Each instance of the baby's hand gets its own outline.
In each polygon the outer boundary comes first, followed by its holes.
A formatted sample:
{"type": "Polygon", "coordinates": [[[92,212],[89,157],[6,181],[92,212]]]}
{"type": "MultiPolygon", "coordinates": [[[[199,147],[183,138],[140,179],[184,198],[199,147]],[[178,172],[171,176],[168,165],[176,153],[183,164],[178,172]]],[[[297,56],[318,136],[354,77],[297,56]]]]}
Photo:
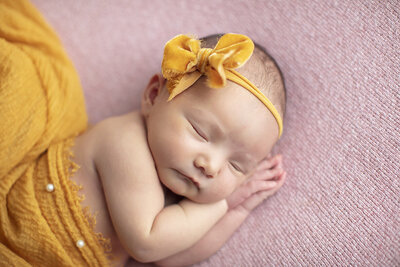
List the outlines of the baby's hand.
{"type": "Polygon", "coordinates": [[[240,208],[246,212],[250,212],[264,200],[275,193],[283,184],[286,177],[286,172],[282,168],[282,158],[281,154],[276,156],[267,158],[260,162],[255,171],[250,177],[227,198],[228,206],[229,209],[240,208]]]}

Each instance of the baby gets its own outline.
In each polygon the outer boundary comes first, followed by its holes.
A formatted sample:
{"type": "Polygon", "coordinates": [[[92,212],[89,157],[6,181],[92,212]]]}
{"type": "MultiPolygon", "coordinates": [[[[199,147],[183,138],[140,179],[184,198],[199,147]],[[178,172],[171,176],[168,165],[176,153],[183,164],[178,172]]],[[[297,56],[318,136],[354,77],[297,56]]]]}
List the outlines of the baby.
{"type": "Polygon", "coordinates": [[[281,156],[269,157],[269,153],[281,135],[285,104],[285,95],[283,82],[277,64],[246,36],[234,34],[204,38],[202,42],[184,35],[177,36],[166,44],[162,66],[162,75],[153,75],[143,94],[141,110],[103,121],[88,130],[84,100],[78,76],[55,33],[31,3],[26,0],[15,1],[9,0],[0,2],[0,247],[0,266],[110,266],[109,256],[115,256],[112,265],[124,265],[130,256],[140,261],[172,266],[187,265],[203,260],[218,250],[241,224],[255,207],[281,187],[285,179],[281,156]]]}
{"type": "Polygon", "coordinates": [[[282,168],[282,156],[268,156],[282,133],[282,120],[285,110],[285,94],[283,80],[277,65],[257,44],[254,50],[253,42],[245,36],[236,34],[203,38],[201,42],[184,35],[177,36],[166,44],[162,66],[163,76],[156,74],[150,80],[143,94],[140,110],[104,120],[76,138],[73,149],[74,161],[81,167],[71,179],[83,186],[81,193],[85,195],[82,205],[89,206],[92,212],[97,212],[97,224],[95,230],[111,240],[113,255],[119,259],[118,265],[123,265],[130,256],[141,262],[154,262],[159,265],[172,266],[190,265],[206,258],[216,252],[242,223],[253,209],[282,186],[286,175],[282,168]]]}

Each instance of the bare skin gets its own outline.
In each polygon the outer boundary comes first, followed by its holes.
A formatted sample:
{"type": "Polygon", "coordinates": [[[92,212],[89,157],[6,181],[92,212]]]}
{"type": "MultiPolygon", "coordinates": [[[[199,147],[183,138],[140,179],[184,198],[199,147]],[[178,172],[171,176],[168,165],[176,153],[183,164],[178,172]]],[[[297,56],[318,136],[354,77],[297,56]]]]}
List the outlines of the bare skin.
{"type": "Polygon", "coordinates": [[[229,106],[228,98],[219,92],[193,89],[176,101],[165,104],[166,97],[162,78],[157,74],[150,81],[142,101],[142,110],[111,118],[101,122],[77,138],[73,149],[76,163],[82,167],[71,179],[84,186],[81,192],[86,197],[81,206],[89,206],[92,213],[98,212],[96,230],[111,239],[114,256],[118,258],[114,266],[123,266],[129,257],[144,262],[155,262],[159,265],[181,266],[192,264],[208,257],[219,249],[247,217],[251,211],[280,188],[287,174],[282,170],[282,156],[267,157],[277,139],[277,124],[266,109],[244,91],[231,85],[230,99],[243,98],[243,107],[252,106],[251,111],[234,113],[241,106],[229,106]],[[200,98],[198,94],[212,94],[213,102],[198,103],[198,107],[214,111],[209,114],[204,114],[199,118],[190,99],[200,98]],[[243,130],[241,120],[245,121],[256,120],[253,126],[243,130]],[[222,99],[225,106],[214,105],[222,99]],[[219,130],[230,134],[220,135],[219,130]],[[245,117],[254,111],[253,117],[245,117]],[[156,121],[169,122],[164,125],[156,121]],[[165,143],[173,147],[165,148],[165,143]],[[242,154],[248,155],[244,160],[242,154]],[[167,142],[162,142],[165,137],[167,142]]]}

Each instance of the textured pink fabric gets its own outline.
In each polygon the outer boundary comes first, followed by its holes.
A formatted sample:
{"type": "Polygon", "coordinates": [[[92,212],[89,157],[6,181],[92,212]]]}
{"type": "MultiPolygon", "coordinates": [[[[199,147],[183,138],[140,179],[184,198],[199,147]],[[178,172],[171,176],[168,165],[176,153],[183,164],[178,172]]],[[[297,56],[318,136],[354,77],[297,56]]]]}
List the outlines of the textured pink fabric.
{"type": "Polygon", "coordinates": [[[287,183],[277,194],[257,208],[240,229],[218,253],[197,266],[306,266],[325,265],[400,266],[400,87],[400,28],[399,19],[400,5],[397,0],[312,1],[308,0],[237,1],[178,1],[114,0],[61,1],[33,0],[59,34],[79,72],[85,92],[90,120],[96,122],[108,116],[122,113],[138,107],[142,90],[153,73],[159,71],[164,43],[178,33],[193,33],[199,36],[215,33],[234,32],[246,34],[267,48],[279,63],[285,76],[288,94],[287,112],[283,137],[274,151],[283,153],[288,177],[287,183]]]}

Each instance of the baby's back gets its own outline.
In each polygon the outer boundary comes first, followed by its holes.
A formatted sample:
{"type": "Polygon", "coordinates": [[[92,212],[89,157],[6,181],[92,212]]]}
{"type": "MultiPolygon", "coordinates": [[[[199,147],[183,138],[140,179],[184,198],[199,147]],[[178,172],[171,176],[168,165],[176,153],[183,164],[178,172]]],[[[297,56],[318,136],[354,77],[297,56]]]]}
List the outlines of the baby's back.
{"type": "MultiPolygon", "coordinates": [[[[73,161],[80,166],[79,170],[70,179],[83,186],[79,194],[86,196],[81,203],[82,207],[88,207],[91,214],[96,216],[96,220],[95,233],[102,233],[104,237],[111,239],[112,251],[113,256],[118,257],[118,262],[117,266],[122,266],[129,256],[122,246],[114,229],[108,210],[101,179],[95,165],[94,160],[96,148],[101,143],[104,136],[110,132],[114,132],[123,129],[127,129],[126,124],[136,124],[142,127],[142,121],[139,113],[133,112],[123,116],[110,118],[97,124],[80,136],[76,138],[73,149],[74,157],[73,161]]],[[[132,137],[136,134],[132,132],[132,137]]]]}

